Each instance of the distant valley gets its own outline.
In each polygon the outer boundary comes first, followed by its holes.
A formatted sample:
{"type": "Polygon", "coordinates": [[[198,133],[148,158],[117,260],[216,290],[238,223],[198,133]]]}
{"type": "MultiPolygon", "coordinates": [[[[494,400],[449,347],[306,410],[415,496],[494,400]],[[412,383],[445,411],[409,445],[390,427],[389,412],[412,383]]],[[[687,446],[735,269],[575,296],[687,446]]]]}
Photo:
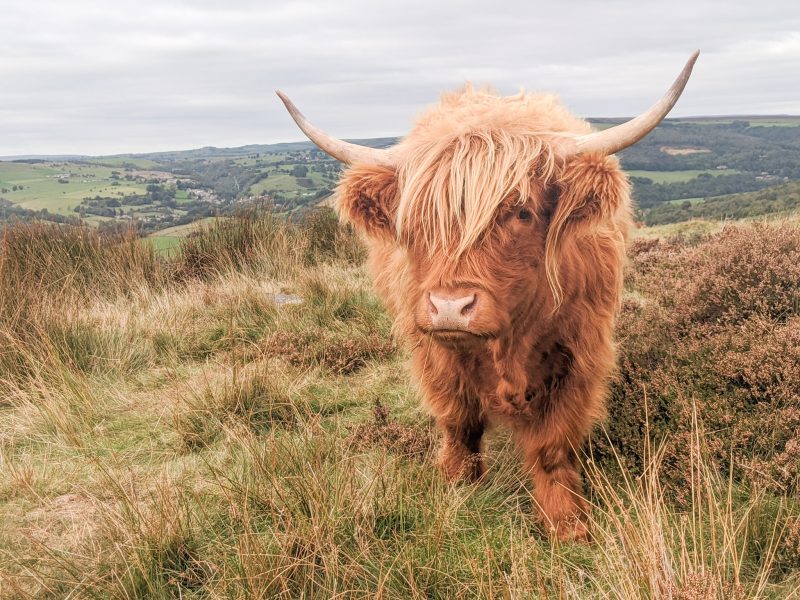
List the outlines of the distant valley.
{"type": "MultiPolygon", "coordinates": [[[[211,147],[182,151],[95,157],[72,156],[10,157],[0,160],[0,221],[42,219],[59,222],[86,222],[101,229],[127,227],[133,224],[144,233],[169,246],[169,238],[184,234],[187,225],[209,217],[233,213],[239,205],[268,201],[277,211],[288,214],[307,209],[331,194],[340,173],[340,164],[306,142],[228,148],[211,147]]],[[[741,218],[800,210],[800,116],[746,116],[666,120],[647,138],[620,154],[621,161],[631,178],[639,221],[656,226],[698,218],[714,219],[741,218]]],[[[353,141],[375,147],[386,147],[396,143],[395,137],[353,141]]],[[[615,124],[622,119],[592,119],[598,130],[615,124]]]]}

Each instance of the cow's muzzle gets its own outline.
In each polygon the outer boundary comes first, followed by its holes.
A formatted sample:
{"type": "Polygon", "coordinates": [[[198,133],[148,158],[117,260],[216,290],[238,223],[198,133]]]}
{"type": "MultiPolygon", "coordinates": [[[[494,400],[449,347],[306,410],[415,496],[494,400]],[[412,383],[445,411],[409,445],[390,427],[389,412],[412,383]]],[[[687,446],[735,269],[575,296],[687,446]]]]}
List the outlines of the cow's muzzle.
{"type": "Polygon", "coordinates": [[[436,339],[450,344],[473,338],[491,337],[493,331],[491,315],[495,305],[489,293],[476,287],[466,287],[446,288],[438,287],[423,293],[418,304],[415,317],[418,328],[423,332],[432,336],[436,339]]]}
{"type": "Polygon", "coordinates": [[[432,330],[441,330],[468,331],[470,322],[478,309],[478,297],[476,291],[465,295],[463,290],[436,290],[428,293],[428,316],[432,330]]]}

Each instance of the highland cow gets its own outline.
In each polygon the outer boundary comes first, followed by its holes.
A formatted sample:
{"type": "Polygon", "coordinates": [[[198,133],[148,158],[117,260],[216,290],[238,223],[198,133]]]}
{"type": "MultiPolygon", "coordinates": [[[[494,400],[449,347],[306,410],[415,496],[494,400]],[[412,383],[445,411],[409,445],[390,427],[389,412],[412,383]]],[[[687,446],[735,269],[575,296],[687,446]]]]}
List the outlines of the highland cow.
{"type": "Polygon", "coordinates": [[[348,165],[338,186],[337,212],[363,234],[369,249],[369,265],[377,291],[394,317],[396,334],[410,346],[412,367],[443,437],[439,463],[446,478],[475,480],[482,475],[481,439],[489,424],[503,423],[512,429],[534,484],[534,496],[548,529],[561,538],[584,538],[587,530],[577,454],[594,423],[605,415],[605,393],[615,364],[614,319],[621,298],[625,242],[631,216],[629,184],[613,154],[643,138],[667,115],[681,94],[697,57],[695,52],[663,99],[636,119],[595,133],[585,121],[571,115],[552,95],[522,93],[508,98],[470,87],[448,94],[423,114],[407,137],[390,149],[369,148],[338,140],[314,127],[282,93],[278,93],[297,124],[319,148],[348,165]]]}

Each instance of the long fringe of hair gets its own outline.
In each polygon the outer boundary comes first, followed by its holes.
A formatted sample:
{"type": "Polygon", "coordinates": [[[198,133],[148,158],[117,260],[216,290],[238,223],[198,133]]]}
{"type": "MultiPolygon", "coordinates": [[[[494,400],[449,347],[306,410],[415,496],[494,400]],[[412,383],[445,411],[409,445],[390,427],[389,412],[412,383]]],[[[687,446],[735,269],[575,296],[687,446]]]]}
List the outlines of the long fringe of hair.
{"type": "Polygon", "coordinates": [[[443,251],[457,258],[475,244],[494,219],[499,205],[514,192],[523,201],[531,196],[533,178],[545,185],[551,180],[555,171],[555,160],[548,145],[539,137],[531,135],[519,136],[503,131],[470,132],[453,139],[435,141],[407,161],[398,173],[400,194],[396,217],[397,234],[399,238],[410,234],[419,235],[430,253],[443,251]]]}

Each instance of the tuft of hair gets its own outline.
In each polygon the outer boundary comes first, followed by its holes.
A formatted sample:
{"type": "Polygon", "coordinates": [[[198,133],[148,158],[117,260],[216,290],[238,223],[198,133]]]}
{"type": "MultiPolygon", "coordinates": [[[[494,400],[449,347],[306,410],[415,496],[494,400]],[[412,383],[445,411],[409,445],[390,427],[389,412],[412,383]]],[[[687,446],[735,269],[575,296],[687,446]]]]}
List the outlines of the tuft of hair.
{"type": "Polygon", "coordinates": [[[511,195],[524,199],[531,197],[534,185],[547,185],[554,175],[556,165],[550,142],[561,133],[570,132],[585,133],[590,129],[587,123],[572,116],[552,95],[521,93],[504,98],[487,89],[477,90],[468,84],[461,90],[443,95],[439,103],[422,116],[413,130],[397,149],[405,155],[398,172],[399,196],[396,224],[398,238],[414,236],[427,246],[429,253],[444,252],[455,259],[476,243],[494,219],[498,206],[511,195]]]}

